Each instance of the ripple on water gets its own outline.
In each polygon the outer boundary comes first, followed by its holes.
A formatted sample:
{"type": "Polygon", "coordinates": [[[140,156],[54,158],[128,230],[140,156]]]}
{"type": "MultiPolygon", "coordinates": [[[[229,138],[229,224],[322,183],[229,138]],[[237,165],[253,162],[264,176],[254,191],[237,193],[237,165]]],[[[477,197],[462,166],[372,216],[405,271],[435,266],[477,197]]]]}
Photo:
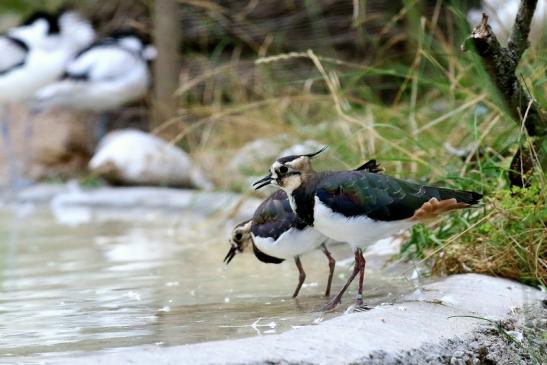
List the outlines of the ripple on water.
{"type": "MultiPolygon", "coordinates": [[[[302,259],[308,279],[296,301],[289,297],[296,284],[297,272],[290,261],[279,265],[264,265],[249,255],[238,255],[226,270],[222,263],[227,248],[225,228],[219,220],[201,218],[190,213],[168,213],[140,214],[117,211],[97,210],[81,212],[72,220],[65,213],[59,221],[46,209],[26,209],[23,216],[16,210],[0,209],[0,355],[18,358],[34,355],[46,356],[93,350],[111,349],[146,344],[166,346],[205,341],[278,333],[301,326],[313,325],[326,319],[314,311],[326,302],[323,293],[328,265],[320,252],[309,254],[302,259]],[[130,219],[116,219],[121,214],[129,214],[130,219]]],[[[385,302],[388,293],[396,294],[412,290],[406,282],[369,275],[366,282],[366,295],[370,304],[385,302]]],[[[337,266],[334,289],[342,285],[349,270],[337,266]]],[[[347,247],[333,247],[334,257],[345,258],[352,255],[347,247]]],[[[344,313],[353,293],[349,293],[340,309],[326,318],[344,313]]]]}

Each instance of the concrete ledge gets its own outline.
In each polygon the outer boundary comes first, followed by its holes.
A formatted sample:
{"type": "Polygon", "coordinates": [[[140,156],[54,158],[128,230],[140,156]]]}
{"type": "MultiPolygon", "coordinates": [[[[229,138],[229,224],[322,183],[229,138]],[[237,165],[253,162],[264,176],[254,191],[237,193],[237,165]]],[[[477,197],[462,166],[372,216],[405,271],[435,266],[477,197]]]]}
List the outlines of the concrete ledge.
{"type": "Polygon", "coordinates": [[[485,322],[479,319],[455,317],[451,316],[473,316],[500,319],[506,318],[518,308],[522,308],[526,303],[533,303],[545,299],[545,294],[535,289],[508,280],[473,274],[453,276],[426,286],[419,291],[405,297],[398,304],[379,306],[370,311],[348,314],[314,325],[294,329],[282,334],[233,340],[212,342],[165,348],[146,346],[115,350],[76,357],[48,360],[56,364],[245,364],[269,363],[320,364],[343,364],[362,361],[376,353],[391,354],[418,348],[425,344],[440,344],[445,340],[469,336],[485,322]]]}

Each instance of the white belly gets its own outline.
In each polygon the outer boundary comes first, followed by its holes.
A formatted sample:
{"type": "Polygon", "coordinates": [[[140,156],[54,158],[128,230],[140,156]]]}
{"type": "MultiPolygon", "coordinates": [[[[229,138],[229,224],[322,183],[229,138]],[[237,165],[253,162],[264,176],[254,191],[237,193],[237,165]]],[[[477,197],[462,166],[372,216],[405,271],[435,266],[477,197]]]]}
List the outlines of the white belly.
{"type": "Polygon", "coordinates": [[[54,81],[62,75],[65,66],[71,56],[70,53],[59,51],[49,53],[37,50],[29,53],[24,65],[0,77],[0,102],[4,103],[17,102],[22,102],[30,99],[37,90],[54,81]]]}
{"type": "Polygon", "coordinates": [[[346,217],[341,214],[334,212],[319,200],[319,198],[315,197],[314,218],[314,227],[320,232],[328,237],[341,242],[346,242],[355,247],[364,248],[371,245],[378,240],[389,237],[411,227],[414,223],[407,220],[402,220],[387,222],[376,221],[366,217],[346,217]]]}
{"type": "Polygon", "coordinates": [[[268,255],[278,258],[286,259],[295,257],[311,251],[318,248],[327,238],[316,230],[310,227],[308,227],[303,230],[298,230],[293,228],[287,231],[280,236],[276,242],[273,238],[266,238],[253,235],[253,239],[255,244],[258,249],[268,255]]]}

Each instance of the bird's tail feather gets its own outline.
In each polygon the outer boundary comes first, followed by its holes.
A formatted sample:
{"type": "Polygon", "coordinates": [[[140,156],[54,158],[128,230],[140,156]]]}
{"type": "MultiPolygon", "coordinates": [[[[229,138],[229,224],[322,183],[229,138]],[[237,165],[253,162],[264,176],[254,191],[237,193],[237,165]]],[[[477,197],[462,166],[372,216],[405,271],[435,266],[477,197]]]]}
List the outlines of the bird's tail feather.
{"type": "Polygon", "coordinates": [[[443,188],[433,188],[438,190],[438,196],[440,201],[454,198],[459,203],[464,203],[469,205],[473,205],[478,204],[480,200],[483,196],[482,194],[470,191],[455,190],[443,188]]]}

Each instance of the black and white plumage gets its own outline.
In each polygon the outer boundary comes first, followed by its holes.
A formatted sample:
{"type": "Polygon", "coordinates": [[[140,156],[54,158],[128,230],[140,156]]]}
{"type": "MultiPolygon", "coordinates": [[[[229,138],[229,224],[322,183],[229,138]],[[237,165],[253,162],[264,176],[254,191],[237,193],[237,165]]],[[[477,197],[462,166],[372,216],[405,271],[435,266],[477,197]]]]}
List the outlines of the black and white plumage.
{"type": "Polygon", "coordinates": [[[23,66],[28,53],[29,49],[28,45],[24,42],[16,38],[9,36],[0,36],[0,49],[3,53],[0,59],[0,76],[7,74],[11,72],[15,69],[23,66]]]}
{"type": "Polygon", "coordinates": [[[146,93],[151,79],[148,64],[155,56],[155,49],[149,45],[136,33],[129,31],[125,32],[116,32],[79,52],[67,66],[60,80],[38,91],[35,96],[35,101],[39,107],[53,107],[58,106],[75,110],[108,111],[143,97],[146,93]]]}
{"type": "MultiPolygon", "coordinates": [[[[10,137],[10,105],[16,103],[23,103],[29,100],[38,89],[54,81],[62,74],[67,63],[77,51],[90,44],[94,38],[94,31],[90,24],[74,12],[63,12],[53,14],[38,12],[33,14],[19,26],[11,29],[4,35],[0,35],[0,123],[9,167],[10,185],[17,185],[17,175],[10,137]]],[[[25,122],[25,137],[30,138],[32,132],[32,123],[29,117],[25,122]]]]}
{"type": "Polygon", "coordinates": [[[311,159],[323,149],[313,154],[283,157],[274,162],[268,175],[254,184],[257,189],[270,183],[278,186],[288,194],[292,208],[300,219],[326,236],[335,240],[348,243],[354,248],[355,258],[355,265],[353,273],[342,290],[324,309],[332,309],[339,303],[343,294],[356,275],[360,274],[357,304],[362,304],[362,290],[364,274],[365,260],[362,254],[362,249],[380,239],[389,237],[411,227],[415,224],[436,218],[448,211],[465,208],[477,204],[482,197],[479,193],[420,185],[384,175],[371,173],[366,171],[335,171],[315,172],[311,165],[311,159]]]}
{"type": "Polygon", "coordinates": [[[73,12],[65,12],[58,14],[49,14],[40,12],[32,15],[20,26],[9,30],[6,35],[0,37],[0,53],[2,57],[0,64],[0,103],[24,102],[33,96],[36,90],[54,81],[61,76],[68,61],[82,48],[90,44],[94,38],[94,32],[90,24],[73,12]]]}
{"type": "MultiPolygon", "coordinates": [[[[234,228],[230,239],[231,247],[224,260],[228,264],[238,252],[244,252],[251,248],[257,259],[263,262],[279,264],[286,259],[293,258],[299,271],[299,280],[293,296],[297,296],[306,276],[300,260],[300,256],[321,247],[329,262],[329,276],[325,295],[329,297],[335,262],[325,245],[327,238],[309,225],[296,215],[292,209],[286,193],[282,190],[278,190],[269,196],[256,210],[252,219],[241,223],[234,228]]],[[[357,168],[357,170],[365,170],[375,173],[382,171],[374,159],[357,168]]]]}

